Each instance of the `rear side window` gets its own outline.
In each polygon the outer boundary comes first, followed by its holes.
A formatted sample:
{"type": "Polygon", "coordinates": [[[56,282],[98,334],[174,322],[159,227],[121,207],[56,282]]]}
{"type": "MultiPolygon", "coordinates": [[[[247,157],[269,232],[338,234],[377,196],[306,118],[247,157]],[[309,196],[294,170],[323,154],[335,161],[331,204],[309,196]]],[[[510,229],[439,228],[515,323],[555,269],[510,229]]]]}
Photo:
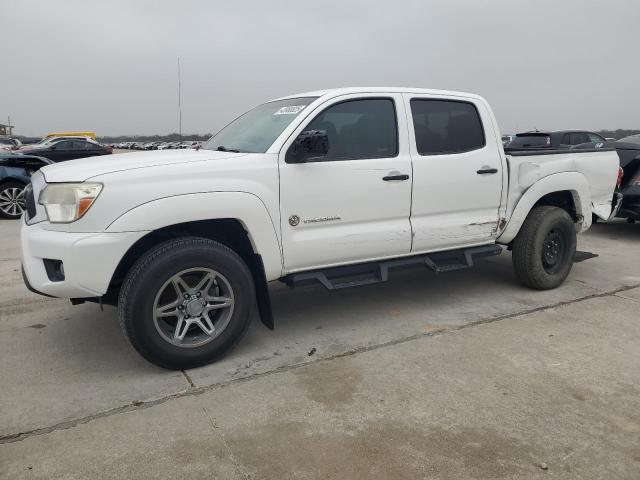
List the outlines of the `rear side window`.
{"type": "MultiPolygon", "coordinates": [[[[564,135],[562,142],[562,144],[567,145],[577,145],[593,141],[589,135],[589,134],[582,132],[572,132],[564,135]]],[[[599,139],[595,141],[603,141],[599,139]]]]}
{"type": "Polygon", "coordinates": [[[479,149],[485,146],[485,138],[482,123],[476,107],[472,104],[467,102],[457,101],[422,99],[412,99],[410,103],[412,112],[416,141],[417,150],[420,155],[432,155],[460,153],[479,149]]]}
{"type": "Polygon", "coordinates": [[[68,141],[59,141],[52,144],[59,150],[65,150],[72,149],[72,142],[68,141]]]}
{"type": "Polygon", "coordinates": [[[551,144],[550,135],[519,135],[508,144],[508,148],[521,148],[544,147],[549,147],[551,144]]]}
{"type": "Polygon", "coordinates": [[[69,142],[70,146],[66,147],[74,150],[85,150],[86,148],[87,142],[79,141],[72,141],[74,142],[69,142]]]}
{"type": "Polygon", "coordinates": [[[398,153],[398,138],[395,108],[393,100],[386,98],[365,99],[344,101],[329,107],[321,113],[307,126],[304,130],[323,130],[327,132],[329,143],[329,150],[323,160],[354,160],[395,157],[398,153]]]}

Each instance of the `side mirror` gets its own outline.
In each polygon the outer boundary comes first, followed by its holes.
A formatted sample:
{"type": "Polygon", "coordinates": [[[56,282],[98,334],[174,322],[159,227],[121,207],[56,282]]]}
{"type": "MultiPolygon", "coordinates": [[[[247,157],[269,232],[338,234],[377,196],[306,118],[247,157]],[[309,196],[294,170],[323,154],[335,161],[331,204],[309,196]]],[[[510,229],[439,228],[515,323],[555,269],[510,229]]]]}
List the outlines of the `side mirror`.
{"type": "Polygon", "coordinates": [[[51,150],[56,150],[57,148],[57,146],[56,145],[52,145],[51,148],[51,150]]]}
{"type": "Polygon", "coordinates": [[[286,163],[303,163],[309,161],[318,160],[325,156],[329,150],[329,139],[326,130],[309,130],[301,133],[292,144],[287,152],[285,159],[286,163]]]}

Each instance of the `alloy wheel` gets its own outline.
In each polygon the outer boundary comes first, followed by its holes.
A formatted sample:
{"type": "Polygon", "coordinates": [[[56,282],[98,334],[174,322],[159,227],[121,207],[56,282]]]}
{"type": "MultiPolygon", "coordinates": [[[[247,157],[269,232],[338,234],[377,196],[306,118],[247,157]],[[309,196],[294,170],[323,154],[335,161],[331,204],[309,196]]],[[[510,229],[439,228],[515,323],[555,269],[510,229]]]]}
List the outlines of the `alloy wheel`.
{"type": "Polygon", "coordinates": [[[234,310],[234,295],[233,290],[228,280],[218,272],[212,269],[203,267],[184,270],[170,277],[159,290],[155,298],[153,309],[153,318],[156,329],[164,340],[176,346],[186,348],[200,347],[218,337],[228,325],[234,310]]]}
{"type": "Polygon", "coordinates": [[[14,217],[21,216],[26,208],[26,201],[24,197],[24,188],[14,187],[10,187],[0,191],[0,211],[6,215],[14,217]]]}

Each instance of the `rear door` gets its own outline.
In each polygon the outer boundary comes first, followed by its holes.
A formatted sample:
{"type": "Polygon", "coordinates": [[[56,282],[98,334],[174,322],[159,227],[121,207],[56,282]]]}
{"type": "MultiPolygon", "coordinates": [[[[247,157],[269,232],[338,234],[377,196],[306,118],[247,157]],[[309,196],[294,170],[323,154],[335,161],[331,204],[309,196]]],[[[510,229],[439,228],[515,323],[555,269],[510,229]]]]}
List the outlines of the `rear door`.
{"type": "Polygon", "coordinates": [[[71,140],[63,140],[54,143],[49,147],[49,151],[45,155],[46,157],[56,162],[67,160],[71,152],[71,140]]]}
{"type": "Polygon", "coordinates": [[[85,141],[84,144],[84,152],[83,156],[86,157],[103,155],[107,152],[106,148],[105,148],[100,145],[91,142],[85,141]]]}
{"type": "Polygon", "coordinates": [[[413,232],[412,253],[491,243],[496,236],[503,185],[502,146],[498,142],[490,112],[484,103],[474,100],[455,99],[423,95],[405,94],[405,105],[413,124],[409,131],[414,180],[412,198],[411,221],[413,232]]]}
{"type": "Polygon", "coordinates": [[[87,156],[87,153],[85,149],[85,144],[88,143],[81,140],[64,140],[55,143],[52,148],[51,155],[49,158],[57,162],[81,158],[87,156]]]}
{"type": "Polygon", "coordinates": [[[408,146],[406,121],[401,94],[347,95],[328,101],[315,109],[283,146],[279,158],[281,201],[281,224],[285,270],[289,272],[402,255],[410,253],[411,233],[409,218],[411,199],[411,160],[408,146]],[[302,163],[285,163],[286,152],[300,133],[309,130],[322,130],[327,132],[329,140],[329,152],[317,161],[302,163]]]}

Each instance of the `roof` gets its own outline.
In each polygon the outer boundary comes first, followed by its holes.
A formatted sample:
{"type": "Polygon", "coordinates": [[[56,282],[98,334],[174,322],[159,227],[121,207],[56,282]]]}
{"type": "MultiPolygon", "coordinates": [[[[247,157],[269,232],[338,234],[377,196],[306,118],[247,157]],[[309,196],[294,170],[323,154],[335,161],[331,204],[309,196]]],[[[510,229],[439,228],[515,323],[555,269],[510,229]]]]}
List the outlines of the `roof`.
{"type": "Polygon", "coordinates": [[[303,97],[334,97],[342,95],[362,93],[403,93],[424,94],[440,96],[456,96],[481,100],[481,96],[469,93],[452,91],[430,89],[406,87],[345,87],[343,88],[337,88],[306,92],[285,96],[272,100],[272,101],[303,97]]]}

